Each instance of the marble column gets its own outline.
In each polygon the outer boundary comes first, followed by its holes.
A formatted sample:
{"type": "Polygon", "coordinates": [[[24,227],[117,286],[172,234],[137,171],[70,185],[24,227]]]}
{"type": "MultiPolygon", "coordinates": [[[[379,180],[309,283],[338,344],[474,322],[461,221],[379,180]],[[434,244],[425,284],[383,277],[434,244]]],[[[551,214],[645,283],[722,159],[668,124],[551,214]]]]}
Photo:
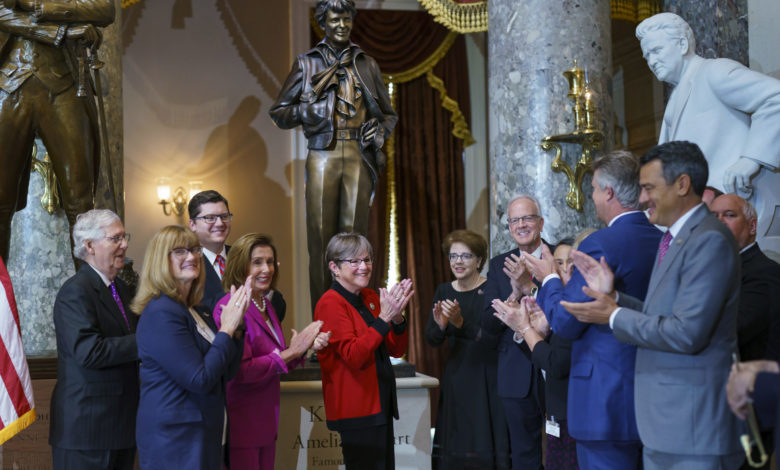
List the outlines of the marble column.
{"type": "Polygon", "coordinates": [[[696,41],[696,52],[703,57],[708,58],[724,57],[738,61],[747,66],[749,65],[748,18],[748,0],[664,0],[663,5],[663,11],[675,13],[681,16],[692,28],[696,41]]]}
{"type": "MultiPolygon", "coordinates": [[[[544,152],[539,145],[544,136],[573,132],[575,128],[570,100],[566,96],[569,87],[561,72],[572,67],[575,59],[585,69],[599,109],[598,126],[605,135],[605,145],[612,143],[611,60],[611,26],[609,2],[598,0],[577,1],[569,0],[490,0],[489,4],[488,72],[490,161],[491,251],[493,256],[515,246],[506,226],[506,204],[513,195],[523,193],[532,195],[540,201],[545,222],[542,236],[551,244],[564,237],[576,235],[583,227],[600,227],[590,196],[590,174],[584,178],[585,205],[583,212],[577,212],[564,202],[569,185],[565,174],[552,172],[553,151],[544,152]]],[[[565,144],[564,158],[573,168],[580,153],[580,147],[565,144]]]]}
{"type": "MultiPolygon", "coordinates": [[[[69,225],[63,210],[59,209],[50,215],[41,205],[41,197],[45,189],[44,180],[38,172],[32,172],[30,180],[27,205],[25,209],[15,214],[12,221],[11,247],[8,263],[9,274],[12,281],[19,314],[25,353],[28,357],[43,358],[56,358],[56,343],[52,318],[52,309],[58,291],[64,281],[75,273],[69,241],[69,225]]],[[[101,82],[104,99],[106,120],[108,133],[110,165],[106,163],[106,154],[101,155],[101,165],[95,200],[96,207],[114,209],[122,218],[124,214],[123,194],[122,111],[121,22],[121,0],[115,0],[116,16],[114,24],[103,29],[103,42],[98,56],[105,64],[101,71],[101,82]],[[108,183],[109,166],[113,179],[113,189],[108,183]]],[[[42,159],[46,149],[40,139],[36,139],[38,159],[42,159]]]]}

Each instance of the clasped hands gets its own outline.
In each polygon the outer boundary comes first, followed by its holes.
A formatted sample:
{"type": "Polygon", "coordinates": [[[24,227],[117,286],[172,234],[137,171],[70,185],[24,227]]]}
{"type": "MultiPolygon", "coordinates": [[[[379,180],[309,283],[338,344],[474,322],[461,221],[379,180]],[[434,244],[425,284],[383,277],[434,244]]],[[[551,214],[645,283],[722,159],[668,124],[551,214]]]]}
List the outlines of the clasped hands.
{"type": "Polygon", "coordinates": [[[401,324],[404,320],[403,311],[414,293],[411,279],[405,279],[394,285],[388,289],[384,288],[379,288],[380,298],[380,311],[379,318],[387,323],[401,324]]]}
{"type": "Polygon", "coordinates": [[[436,323],[443,332],[446,328],[448,323],[451,324],[457,328],[462,328],[464,321],[461,312],[460,306],[458,300],[450,300],[446,299],[435,303],[433,309],[433,318],[436,323]]]}
{"type": "Polygon", "coordinates": [[[492,304],[494,315],[511,329],[517,333],[522,334],[532,327],[543,339],[550,333],[550,328],[544,313],[538,305],[534,298],[526,296],[518,301],[511,300],[503,301],[499,299],[493,299],[492,304]]]}

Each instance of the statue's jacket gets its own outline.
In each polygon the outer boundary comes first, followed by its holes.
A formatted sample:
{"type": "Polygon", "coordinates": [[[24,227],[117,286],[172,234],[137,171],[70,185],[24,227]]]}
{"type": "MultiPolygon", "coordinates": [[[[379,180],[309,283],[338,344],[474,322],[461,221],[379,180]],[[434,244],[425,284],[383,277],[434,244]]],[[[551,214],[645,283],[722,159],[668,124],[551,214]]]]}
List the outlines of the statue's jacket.
{"type": "MultiPolygon", "coordinates": [[[[297,57],[277,99],[270,111],[271,117],[278,127],[289,130],[301,124],[308,143],[308,148],[321,150],[329,148],[334,138],[334,111],[336,100],[336,90],[331,88],[317,97],[312,88],[312,77],[329,66],[321,48],[326,46],[323,41],[314,48],[297,57]]],[[[379,68],[375,60],[366,54],[356,44],[349,44],[353,51],[353,68],[362,91],[368,117],[377,119],[379,126],[377,133],[376,146],[363,150],[364,161],[376,175],[381,172],[385,164],[385,156],[380,150],[385,138],[390,135],[397,121],[397,115],[391,105],[390,99],[379,68]]]]}

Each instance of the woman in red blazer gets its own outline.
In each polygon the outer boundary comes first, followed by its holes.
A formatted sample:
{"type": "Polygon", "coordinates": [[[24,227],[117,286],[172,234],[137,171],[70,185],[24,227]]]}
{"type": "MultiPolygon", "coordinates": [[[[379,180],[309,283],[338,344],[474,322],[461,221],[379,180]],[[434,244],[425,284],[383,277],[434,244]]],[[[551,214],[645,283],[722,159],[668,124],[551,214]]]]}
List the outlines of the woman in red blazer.
{"type": "MultiPolygon", "coordinates": [[[[245,315],[246,330],[244,347],[239,372],[227,385],[227,401],[230,429],[230,470],[273,470],[278,426],[280,398],[280,374],[285,373],[303,363],[305,354],[309,348],[320,349],[327,344],[329,335],[320,332],[321,322],[315,321],[298,333],[293,329],[289,347],[286,346],[281,324],[286,306],[281,294],[271,289],[276,273],[276,250],[268,237],[255,233],[251,233],[241,237],[230,249],[222,285],[229,293],[231,285],[242,285],[247,277],[251,278],[252,298],[245,315]]],[[[222,307],[229,304],[231,295],[227,294],[217,303],[214,313],[215,321],[220,324],[222,307]]]]}
{"type": "Polygon", "coordinates": [[[389,289],[381,288],[379,294],[367,288],[372,272],[372,247],[366,238],[357,233],[340,233],[330,239],[326,252],[326,261],[334,279],[330,289],[321,297],[315,308],[315,320],[323,321],[322,330],[331,334],[329,345],[319,352],[325,408],[328,428],[340,432],[345,470],[394,469],[394,443],[392,418],[398,419],[395,379],[388,355],[400,358],[406,350],[408,342],[407,325],[402,312],[413,294],[411,281],[407,279],[389,289]]]}

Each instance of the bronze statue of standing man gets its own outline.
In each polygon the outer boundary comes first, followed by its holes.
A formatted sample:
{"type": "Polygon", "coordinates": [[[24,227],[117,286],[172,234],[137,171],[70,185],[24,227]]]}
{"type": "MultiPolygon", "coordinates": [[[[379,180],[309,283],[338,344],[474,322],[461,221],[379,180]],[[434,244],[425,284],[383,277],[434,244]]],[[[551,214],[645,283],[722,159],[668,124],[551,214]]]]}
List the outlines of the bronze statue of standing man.
{"type": "Polygon", "coordinates": [[[12,217],[14,212],[25,208],[31,163],[31,153],[36,133],[40,136],[47,149],[57,176],[64,209],[71,226],[75,224],[75,216],[92,208],[99,161],[99,145],[96,109],[88,70],[87,47],[95,51],[101,40],[100,27],[114,22],[115,11],[114,0],[80,0],[76,2],[49,0],[3,0],[0,4],[0,168],[0,257],[8,261],[12,217]]]}
{"type": "Polygon", "coordinates": [[[306,191],[307,229],[311,300],[313,305],[330,286],[331,280],[325,265],[325,249],[331,237],[340,232],[355,232],[367,234],[369,211],[375,184],[385,164],[385,157],[381,148],[398,120],[377,63],[349,39],[356,11],[354,0],[319,0],[314,11],[318,22],[325,32],[325,38],[312,49],[298,56],[269,115],[280,128],[288,129],[302,125],[309,149],[306,165],[306,191]]]}

